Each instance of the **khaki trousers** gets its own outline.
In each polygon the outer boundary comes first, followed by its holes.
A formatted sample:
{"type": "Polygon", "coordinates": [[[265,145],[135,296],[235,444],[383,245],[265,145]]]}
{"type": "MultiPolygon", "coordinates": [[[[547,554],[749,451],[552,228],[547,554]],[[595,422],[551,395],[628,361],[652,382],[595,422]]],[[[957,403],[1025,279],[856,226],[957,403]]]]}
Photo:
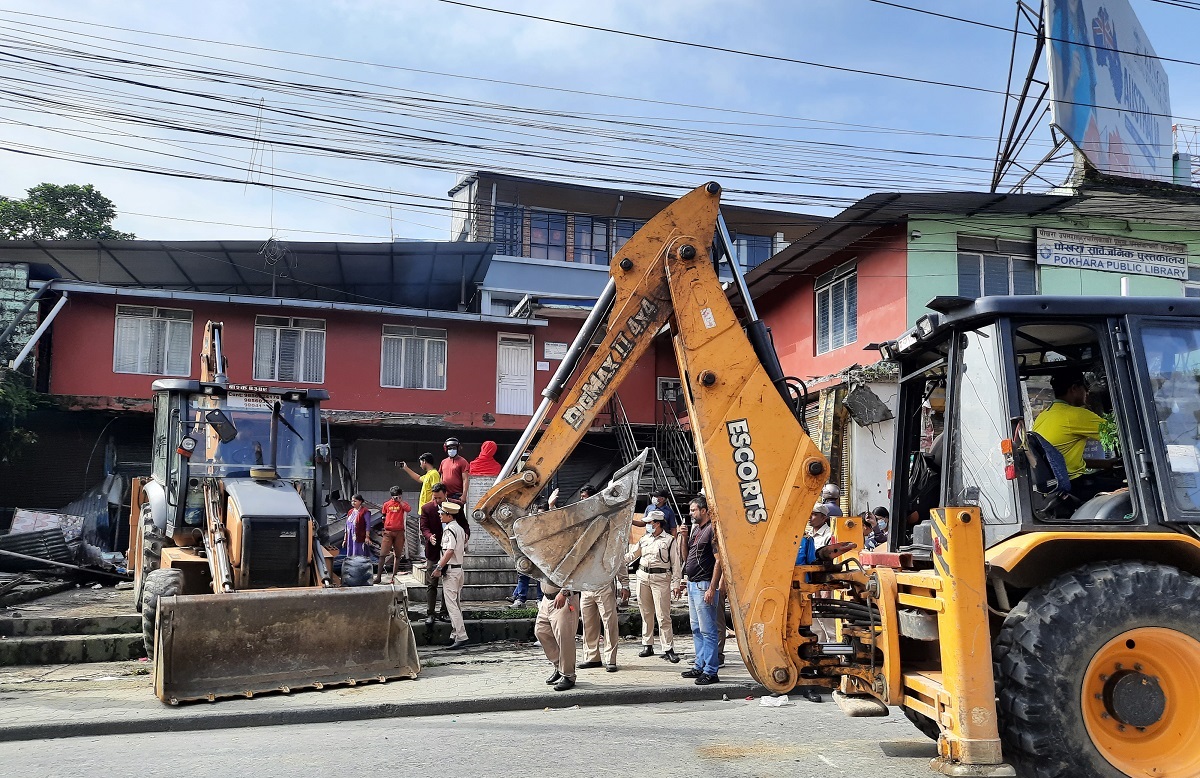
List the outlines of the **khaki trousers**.
{"type": "Polygon", "coordinates": [[[560,608],[555,606],[555,597],[546,595],[539,601],[537,618],[535,622],[534,633],[548,659],[563,676],[574,679],[576,675],[576,659],[575,636],[578,628],[579,618],[580,596],[576,593],[567,598],[567,604],[560,608]]]}
{"type": "Polygon", "coordinates": [[[617,603],[616,594],[613,586],[609,585],[597,592],[585,592],[581,595],[580,606],[583,628],[584,658],[586,662],[601,661],[606,665],[615,665],[619,637],[617,603]],[[602,623],[604,636],[603,649],[603,659],[601,649],[601,629],[602,623]]]}
{"type": "Polygon", "coordinates": [[[441,576],[444,602],[451,621],[452,629],[451,635],[454,641],[464,641],[468,639],[461,606],[461,592],[464,582],[464,570],[460,567],[445,570],[441,576]]]}
{"type": "Polygon", "coordinates": [[[663,652],[673,650],[673,632],[670,607],[671,606],[670,573],[647,573],[640,570],[637,574],[637,583],[638,601],[642,619],[642,645],[647,646],[653,645],[653,633],[656,619],[659,629],[660,645],[663,652]]]}

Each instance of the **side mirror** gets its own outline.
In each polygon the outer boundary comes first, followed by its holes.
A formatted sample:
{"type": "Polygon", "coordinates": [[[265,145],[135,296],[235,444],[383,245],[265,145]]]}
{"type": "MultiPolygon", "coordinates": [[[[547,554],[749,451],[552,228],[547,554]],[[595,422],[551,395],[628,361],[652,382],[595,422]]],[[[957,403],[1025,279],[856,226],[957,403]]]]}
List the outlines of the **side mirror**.
{"type": "Polygon", "coordinates": [[[214,409],[209,411],[205,415],[205,420],[216,432],[221,443],[227,444],[233,441],[237,436],[237,428],[221,409],[214,409]]]}
{"type": "Polygon", "coordinates": [[[314,461],[318,464],[328,464],[331,460],[331,452],[329,444],[319,444],[315,447],[314,454],[314,461]]]}

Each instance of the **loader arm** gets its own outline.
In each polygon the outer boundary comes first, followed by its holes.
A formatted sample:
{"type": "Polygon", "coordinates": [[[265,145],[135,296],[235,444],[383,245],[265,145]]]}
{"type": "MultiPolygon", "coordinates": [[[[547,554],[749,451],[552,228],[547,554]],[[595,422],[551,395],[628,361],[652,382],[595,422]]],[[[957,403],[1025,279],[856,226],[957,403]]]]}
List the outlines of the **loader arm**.
{"type": "MultiPolygon", "coordinates": [[[[607,490],[576,505],[527,517],[529,505],[585,434],[600,407],[608,401],[664,323],[669,322],[711,515],[715,524],[728,595],[741,650],[753,677],[773,690],[790,690],[799,681],[798,630],[811,617],[794,606],[792,587],[797,552],[811,510],[826,479],[827,461],[801,426],[739,320],[717,276],[709,250],[718,226],[720,188],[713,183],[683,196],[652,220],[614,258],[611,268],[613,292],[606,332],[555,410],[523,470],[503,476],[481,500],[474,515],[516,559],[521,572],[544,575],[560,586],[578,582],[553,554],[546,560],[545,537],[556,534],[561,557],[580,559],[611,547],[597,532],[595,519],[589,518],[606,499],[607,490]]],[[[608,519],[607,531],[628,534],[630,523],[608,519]]],[[[525,440],[540,427],[542,419],[535,415],[525,440]]],[[[556,389],[552,382],[545,396],[552,403],[556,389]]],[[[630,521],[635,491],[627,495],[630,521]]]]}

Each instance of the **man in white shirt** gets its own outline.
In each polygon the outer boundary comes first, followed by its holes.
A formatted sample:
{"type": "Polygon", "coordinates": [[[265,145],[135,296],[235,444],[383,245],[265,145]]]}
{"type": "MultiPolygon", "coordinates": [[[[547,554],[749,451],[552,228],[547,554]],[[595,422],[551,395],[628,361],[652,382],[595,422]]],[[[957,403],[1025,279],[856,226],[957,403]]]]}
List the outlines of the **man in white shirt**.
{"type": "MultiPolygon", "coordinates": [[[[829,521],[830,509],[828,505],[819,501],[812,509],[807,533],[813,540],[816,553],[832,543],[833,537],[832,528],[829,521]]],[[[826,643],[836,642],[836,628],[832,619],[820,618],[813,618],[813,628],[819,642],[826,643]]],[[[819,592],[818,597],[829,597],[829,592],[819,592]]],[[[821,701],[818,694],[816,701],[821,701]]],[[[814,699],[810,693],[809,699],[814,699]]]]}
{"type": "Polygon", "coordinates": [[[462,508],[456,503],[446,500],[439,505],[438,510],[443,527],[441,543],[442,554],[431,575],[435,578],[442,577],[444,602],[450,617],[452,628],[452,642],[448,648],[454,650],[461,649],[467,645],[468,639],[461,607],[461,591],[464,583],[463,562],[466,546],[466,535],[462,528],[455,520],[462,508]]]}
{"type": "Polygon", "coordinates": [[[828,505],[824,503],[817,503],[814,507],[810,518],[808,534],[814,541],[815,550],[819,551],[831,542],[833,537],[832,530],[829,521],[831,511],[828,505]]]}

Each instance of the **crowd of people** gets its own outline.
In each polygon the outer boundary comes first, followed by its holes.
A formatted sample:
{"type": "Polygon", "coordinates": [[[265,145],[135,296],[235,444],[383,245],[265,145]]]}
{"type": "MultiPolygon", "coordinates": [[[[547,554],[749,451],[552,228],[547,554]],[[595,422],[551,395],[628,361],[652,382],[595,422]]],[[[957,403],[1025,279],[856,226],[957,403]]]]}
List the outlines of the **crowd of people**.
{"type": "MultiPolygon", "coordinates": [[[[676,652],[671,603],[686,594],[693,642],[692,662],[680,675],[698,685],[719,684],[727,630],[726,607],[718,542],[706,497],[702,493],[689,502],[686,517],[677,516],[668,491],[655,491],[644,513],[632,522],[644,531],[631,545],[612,582],[593,591],[574,591],[556,586],[551,581],[520,576],[510,599],[516,608],[537,601],[534,634],[553,670],[546,682],[559,692],[573,688],[579,668],[618,672],[619,608],[627,606],[635,593],[642,624],[640,659],[657,655],[669,663],[678,664],[684,659],[676,652]],[[577,662],[576,636],[582,621],[583,661],[577,662]]],[[[460,441],[452,437],[444,443],[444,456],[439,462],[432,453],[420,454],[417,472],[401,461],[402,470],[420,484],[416,513],[426,573],[426,625],[445,620],[451,624],[451,651],[463,648],[469,641],[462,610],[463,564],[471,532],[463,499],[472,477],[494,479],[500,472],[495,443],[487,440],[474,461],[462,457],[460,441]],[[439,584],[442,592],[440,611],[438,607],[439,584]]],[[[393,580],[412,565],[405,530],[414,508],[397,485],[381,509],[383,524],[379,542],[379,566],[374,582],[381,583],[390,560],[393,580]]],[[[830,518],[841,516],[839,487],[829,483],[815,505],[796,562],[804,565],[832,559],[854,546],[834,539],[830,518]]],[[[365,554],[372,518],[361,495],[355,495],[347,514],[346,555],[365,554]]],[[[880,508],[862,517],[867,527],[866,548],[886,543],[888,510],[880,508]]],[[[833,627],[819,622],[813,625],[820,641],[832,640],[833,627]]],[[[538,510],[557,508],[557,489],[538,510]]],[[[579,491],[580,500],[594,496],[596,489],[589,485],[579,491]]]]}
{"type": "MultiPolygon", "coordinates": [[[[452,649],[461,649],[469,642],[462,611],[461,594],[464,580],[463,563],[471,529],[464,510],[464,498],[472,477],[493,478],[499,474],[501,465],[495,460],[497,445],[486,440],[477,459],[469,461],[461,455],[461,443],[452,436],[443,443],[444,457],[439,461],[429,451],[418,458],[419,473],[404,462],[399,463],[402,470],[420,484],[415,515],[412,504],[405,500],[403,488],[392,485],[389,499],[381,506],[382,528],[377,546],[379,562],[373,583],[382,583],[390,560],[392,581],[410,570],[415,557],[424,557],[426,573],[426,623],[431,626],[438,620],[451,622],[452,649]],[[418,549],[408,541],[409,529],[415,524],[418,549]],[[440,613],[438,609],[438,585],[443,592],[440,613]]],[[[346,517],[346,529],[342,549],[347,557],[366,556],[375,545],[371,540],[372,517],[361,494],[355,494],[346,517]]]]}

